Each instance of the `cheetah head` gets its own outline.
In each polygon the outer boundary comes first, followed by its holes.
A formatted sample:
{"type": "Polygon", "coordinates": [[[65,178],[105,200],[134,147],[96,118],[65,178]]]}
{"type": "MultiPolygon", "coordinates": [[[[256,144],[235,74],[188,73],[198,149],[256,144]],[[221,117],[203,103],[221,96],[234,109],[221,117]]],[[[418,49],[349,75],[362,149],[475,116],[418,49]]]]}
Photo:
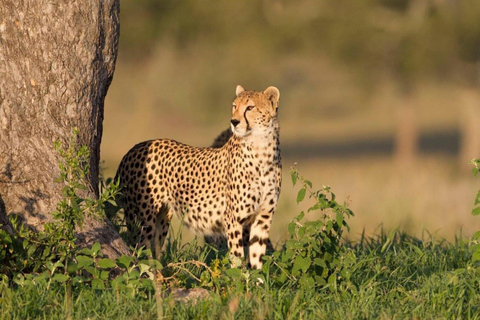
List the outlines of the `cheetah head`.
{"type": "Polygon", "coordinates": [[[276,119],[280,93],[276,87],[270,86],[264,92],[246,91],[242,86],[238,85],[236,88],[236,97],[233,102],[231,124],[232,131],[236,136],[244,137],[249,135],[264,136],[273,130],[276,119]]]}

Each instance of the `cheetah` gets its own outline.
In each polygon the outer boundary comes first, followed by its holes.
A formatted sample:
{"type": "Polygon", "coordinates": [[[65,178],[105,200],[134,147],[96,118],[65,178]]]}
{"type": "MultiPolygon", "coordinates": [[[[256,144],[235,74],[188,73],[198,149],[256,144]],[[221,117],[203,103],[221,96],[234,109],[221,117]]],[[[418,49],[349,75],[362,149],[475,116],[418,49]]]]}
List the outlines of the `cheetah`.
{"type": "MultiPolygon", "coordinates": [[[[224,235],[204,235],[204,242],[215,247],[218,249],[222,249],[227,248],[227,243],[226,239],[224,235]]],[[[233,134],[231,128],[228,128],[220,133],[213,142],[211,146],[213,148],[219,148],[223,146],[230,138],[233,134]]],[[[274,247],[270,239],[266,239],[266,244],[267,252],[271,253],[275,251],[274,247]]],[[[249,228],[243,228],[243,236],[242,234],[243,239],[249,239],[249,228]]]]}
{"type": "MultiPolygon", "coordinates": [[[[230,124],[232,133],[227,142],[220,147],[197,148],[167,139],[149,140],[136,145],[123,157],[115,178],[119,180],[124,198],[123,206],[128,230],[134,237],[134,241],[149,248],[153,245],[157,258],[167,234],[170,220],[173,214],[177,215],[187,227],[197,234],[208,236],[225,236],[231,255],[242,258],[248,250],[248,265],[254,269],[261,268],[263,256],[268,243],[270,227],[279,196],[281,185],[281,158],[279,144],[279,127],[277,116],[280,92],[276,87],[269,87],[262,92],[248,91],[239,85],[236,89],[236,97],[233,102],[230,124]]],[[[236,266],[233,259],[232,266],[236,266]]]]}

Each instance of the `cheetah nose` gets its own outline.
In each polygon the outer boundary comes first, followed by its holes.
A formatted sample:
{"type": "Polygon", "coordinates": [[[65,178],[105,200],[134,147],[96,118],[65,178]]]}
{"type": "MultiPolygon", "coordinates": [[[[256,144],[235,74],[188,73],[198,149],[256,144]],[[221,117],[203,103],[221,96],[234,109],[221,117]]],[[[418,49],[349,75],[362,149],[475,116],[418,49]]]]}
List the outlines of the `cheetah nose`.
{"type": "Polygon", "coordinates": [[[236,119],[231,119],[231,123],[235,128],[240,122],[240,121],[236,119]]]}

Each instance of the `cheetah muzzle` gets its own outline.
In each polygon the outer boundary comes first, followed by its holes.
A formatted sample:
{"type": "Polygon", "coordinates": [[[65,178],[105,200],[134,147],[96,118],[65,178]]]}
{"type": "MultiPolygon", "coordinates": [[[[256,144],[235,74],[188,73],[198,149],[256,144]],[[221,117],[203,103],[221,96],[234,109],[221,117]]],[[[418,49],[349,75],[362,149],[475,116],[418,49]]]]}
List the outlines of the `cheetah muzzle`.
{"type": "Polygon", "coordinates": [[[279,100],[279,89],[270,86],[263,92],[247,91],[238,85],[232,108],[231,127],[232,135],[224,145],[218,148],[199,148],[186,145],[173,140],[165,139],[145,141],[134,146],[123,158],[118,169],[116,177],[122,186],[123,204],[128,231],[133,241],[149,248],[153,245],[157,258],[167,234],[171,217],[174,213],[195,233],[207,236],[225,236],[231,254],[242,258],[248,247],[249,265],[254,269],[262,267],[262,260],[269,237],[270,226],[280,193],[281,181],[281,159],[279,145],[279,127],[277,119],[277,112],[279,100]]]}

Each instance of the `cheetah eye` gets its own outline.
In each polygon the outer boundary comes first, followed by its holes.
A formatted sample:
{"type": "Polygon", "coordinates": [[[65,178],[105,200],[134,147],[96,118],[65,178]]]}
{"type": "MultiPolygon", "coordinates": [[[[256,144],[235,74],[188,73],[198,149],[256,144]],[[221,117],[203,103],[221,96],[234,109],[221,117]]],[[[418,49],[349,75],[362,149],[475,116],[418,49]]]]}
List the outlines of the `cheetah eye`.
{"type": "Polygon", "coordinates": [[[249,111],[253,110],[255,107],[253,106],[248,106],[247,109],[249,111]]]}
{"type": "Polygon", "coordinates": [[[232,108],[234,111],[236,109],[236,105],[233,105],[232,108]]]}

